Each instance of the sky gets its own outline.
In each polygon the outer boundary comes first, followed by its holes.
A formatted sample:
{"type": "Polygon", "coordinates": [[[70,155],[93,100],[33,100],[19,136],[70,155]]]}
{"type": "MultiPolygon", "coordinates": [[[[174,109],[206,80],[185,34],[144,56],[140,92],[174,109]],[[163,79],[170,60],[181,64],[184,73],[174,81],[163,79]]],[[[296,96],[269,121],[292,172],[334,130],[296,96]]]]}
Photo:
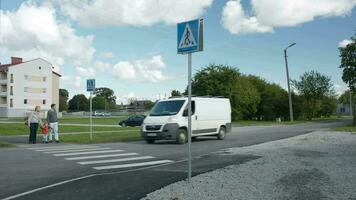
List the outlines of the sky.
{"type": "Polygon", "coordinates": [[[260,76],[270,82],[279,84],[285,89],[287,85],[283,49],[295,41],[296,45],[288,49],[288,65],[291,79],[298,79],[305,71],[316,70],[332,78],[336,92],[340,93],[346,89],[341,77],[339,52],[338,48],[347,45],[350,41],[350,37],[356,33],[356,0],[274,0],[272,5],[270,0],[238,0],[234,1],[216,0],[56,0],[30,0],[26,1],[12,0],[0,0],[0,63],[10,63],[10,56],[23,57],[25,61],[40,57],[50,62],[55,66],[55,70],[61,74],[60,87],[68,90],[71,96],[81,93],[88,95],[86,91],[86,79],[96,78],[96,87],[108,87],[114,90],[119,102],[125,102],[127,98],[154,99],[168,96],[173,89],[184,91],[187,84],[187,56],[177,54],[177,23],[198,18],[204,19],[204,51],[192,54],[193,74],[210,63],[230,65],[239,69],[241,73],[260,76]]]}

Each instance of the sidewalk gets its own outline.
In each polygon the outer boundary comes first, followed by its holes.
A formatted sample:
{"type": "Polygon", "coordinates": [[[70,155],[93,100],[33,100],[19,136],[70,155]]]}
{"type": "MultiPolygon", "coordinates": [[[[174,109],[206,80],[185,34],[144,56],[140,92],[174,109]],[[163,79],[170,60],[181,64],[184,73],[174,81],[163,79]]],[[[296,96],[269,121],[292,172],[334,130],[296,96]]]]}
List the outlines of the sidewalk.
{"type": "MultiPolygon", "coordinates": [[[[0,141],[3,141],[18,144],[26,144],[28,141],[29,134],[25,134],[23,135],[3,136],[0,136],[0,141]]],[[[122,131],[118,130],[116,131],[93,131],[93,134],[108,133],[112,133],[129,132],[133,132],[138,130],[124,130],[122,131]]],[[[60,133],[60,135],[67,135],[84,134],[89,134],[90,132],[86,131],[88,132],[74,132],[60,133]]],[[[42,141],[42,134],[37,134],[37,141],[42,141]]]]}
{"type": "MultiPolygon", "coordinates": [[[[86,127],[90,126],[90,124],[86,124],[72,123],[61,123],[58,125],[65,126],[81,126],[86,127]]],[[[117,128],[122,126],[119,125],[101,124],[94,124],[91,126],[96,127],[113,127],[117,128]]],[[[1,121],[0,119],[0,124],[24,124],[24,122],[10,121],[1,121]]]]}
{"type": "Polygon", "coordinates": [[[243,199],[356,199],[356,136],[349,133],[341,132],[335,132],[320,131],[291,138],[246,147],[226,149],[220,153],[225,154],[254,155],[263,157],[241,165],[234,165],[196,176],[192,178],[191,185],[185,181],[181,181],[167,186],[159,190],[147,195],[146,200],[151,199],[175,199],[179,200],[183,199],[190,200],[200,199],[209,200],[218,199],[222,200],[243,199]]]}

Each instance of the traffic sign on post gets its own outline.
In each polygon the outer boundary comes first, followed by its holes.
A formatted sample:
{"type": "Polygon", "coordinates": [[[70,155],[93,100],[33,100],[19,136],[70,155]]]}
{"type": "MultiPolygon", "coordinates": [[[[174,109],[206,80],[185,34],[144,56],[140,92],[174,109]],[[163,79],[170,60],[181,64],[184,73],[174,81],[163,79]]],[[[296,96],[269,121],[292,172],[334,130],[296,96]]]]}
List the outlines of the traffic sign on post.
{"type": "Polygon", "coordinates": [[[90,140],[91,142],[93,138],[92,123],[92,97],[93,93],[95,90],[95,79],[88,79],[87,82],[87,91],[90,92],[90,140]]]}
{"type": "Polygon", "coordinates": [[[87,91],[90,92],[94,92],[95,88],[95,79],[88,79],[87,82],[87,91]]]}
{"type": "Polygon", "coordinates": [[[177,50],[178,54],[183,54],[195,52],[204,50],[203,49],[203,19],[196,19],[198,20],[194,20],[186,22],[179,23],[177,26],[177,50]]]}
{"type": "Polygon", "coordinates": [[[203,51],[203,19],[194,20],[177,24],[177,50],[178,54],[188,54],[188,181],[191,182],[191,176],[192,172],[191,167],[191,148],[192,126],[192,121],[191,117],[192,113],[191,104],[191,77],[192,53],[200,51],[203,51]]]}

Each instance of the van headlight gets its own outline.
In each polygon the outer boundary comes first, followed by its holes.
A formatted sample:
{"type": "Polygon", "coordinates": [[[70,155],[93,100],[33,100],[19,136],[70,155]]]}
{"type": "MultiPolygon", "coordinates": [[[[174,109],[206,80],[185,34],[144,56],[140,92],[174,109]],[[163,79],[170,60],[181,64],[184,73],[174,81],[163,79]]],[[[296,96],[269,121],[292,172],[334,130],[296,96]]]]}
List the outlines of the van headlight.
{"type": "Polygon", "coordinates": [[[175,122],[179,119],[176,117],[169,117],[167,121],[170,122],[175,122]]]}

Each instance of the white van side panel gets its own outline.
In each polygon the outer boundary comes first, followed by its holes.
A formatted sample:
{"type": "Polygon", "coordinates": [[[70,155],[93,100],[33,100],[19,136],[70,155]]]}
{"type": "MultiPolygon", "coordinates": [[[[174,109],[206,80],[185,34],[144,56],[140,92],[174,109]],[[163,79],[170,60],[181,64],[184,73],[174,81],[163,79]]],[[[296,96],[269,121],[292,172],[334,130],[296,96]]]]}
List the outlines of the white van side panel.
{"type": "Polygon", "coordinates": [[[219,129],[221,126],[231,122],[231,112],[230,103],[228,99],[222,98],[198,98],[193,100],[196,100],[195,107],[195,112],[196,118],[192,118],[196,123],[196,128],[200,131],[196,131],[197,135],[201,135],[211,133],[218,133],[219,129]]]}

